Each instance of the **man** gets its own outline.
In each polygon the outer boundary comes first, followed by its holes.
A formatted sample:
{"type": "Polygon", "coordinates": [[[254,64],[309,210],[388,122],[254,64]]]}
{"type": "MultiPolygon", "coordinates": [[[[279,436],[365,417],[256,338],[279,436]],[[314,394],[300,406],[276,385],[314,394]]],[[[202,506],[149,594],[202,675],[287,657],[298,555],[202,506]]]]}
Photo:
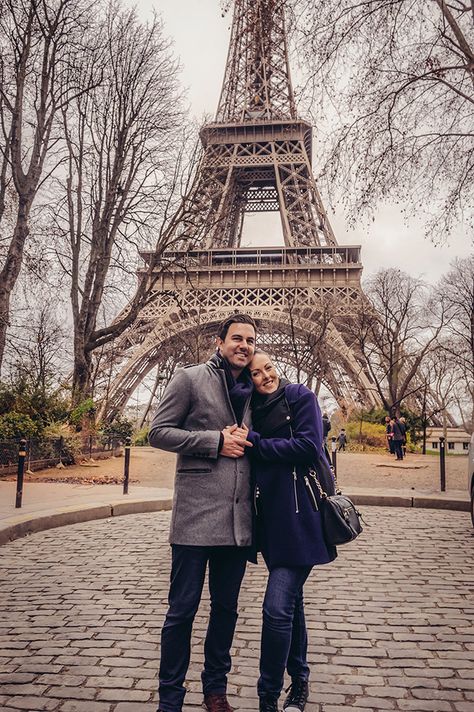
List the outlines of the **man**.
{"type": "Polygon", "coordinates": [[[405,436],[405,429],[403,425],[397,417],[391,419],[390,423],[391,425],[393,438],[394,450],[397,460],[403,460],[403,443],[405,436]]]}
{"type": "Polygon", "coordinates": [[[324,413],[322,417],[323,429],[323,437],[325,445],[327,446],[327,441],[328,435],[331,429],[331,423],[329,417],[327,413],[324,413]]]}
{"type": "Polygon", "coordinates": [[[252,446],[237,428],[250,422],[249,404],[252,392],[252,383],[247,368],[254,354],[256,333],[255,322],[247,315],[235,314],[220,326],[217,338],[217,352],[207,363],[178,370],[165,392],[151,426],[149,439],[152,446],[178,453],[170,536],[172,563],[169,608],[162,631],[159,679],[159,712],[181,712],[185,694],[184,681],[189,664],[192,624],[199,606],[207,565],[209,569],[211,609],[204,649],[204,667],[202,677],[205,709],[209,712],[233,712],[226,698],[227,676],[231,666],[230,650],[237,618],[237,601],[251,543],[252,525],[250,466],[244,448],[252,446]]]}

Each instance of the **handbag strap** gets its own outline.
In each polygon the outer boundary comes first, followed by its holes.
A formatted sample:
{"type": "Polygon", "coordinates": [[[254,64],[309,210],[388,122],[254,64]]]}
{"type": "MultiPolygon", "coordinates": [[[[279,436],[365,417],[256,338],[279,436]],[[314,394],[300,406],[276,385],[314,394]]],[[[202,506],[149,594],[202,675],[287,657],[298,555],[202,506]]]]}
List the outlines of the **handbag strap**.
{"type": "MultiPolygon", "coordinates": [[[[318,472],[317,467],[313,466],[309,468],[309,473],[315,481],[317,488],[321,498],[325,498],[329,496],[322,486],[320,480],[318,476],[318,472]]],[[[336,475],[333,466],[328,461],[328,465],[331,472],[332,477],[334,481],[334,488],[336,494],[340,494],[341,491],[338,485],[336,475]]]]}
{"type": "Polygon", "coordinates": [[[318,477],[317,478],[317,473],[314,468],[310,468],[309,473],[312,477],[314,480],[320,496],[323,499],[328,497],[327,493],[323,489],[318,477]]]}

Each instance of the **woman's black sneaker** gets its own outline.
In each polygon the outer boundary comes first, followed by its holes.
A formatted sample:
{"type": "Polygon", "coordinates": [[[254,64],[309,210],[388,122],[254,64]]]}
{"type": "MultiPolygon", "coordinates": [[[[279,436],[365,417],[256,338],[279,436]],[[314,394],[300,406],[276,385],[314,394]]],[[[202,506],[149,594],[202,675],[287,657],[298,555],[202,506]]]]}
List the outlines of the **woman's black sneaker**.
{"type": "Polygon", "coordinates": [[[278,701],[276,698],[268,697],[259,697],[259,712],[278,712],[278,701]]]}
{"type": "Polygon", "coordinates": [[[304,709],[309,696],[309,686],[307,681],[303,679],[295,679],[291,684],[287,690],[288,694],[284,703],[283,708],[284,712],[303,712],[304,709]]]}

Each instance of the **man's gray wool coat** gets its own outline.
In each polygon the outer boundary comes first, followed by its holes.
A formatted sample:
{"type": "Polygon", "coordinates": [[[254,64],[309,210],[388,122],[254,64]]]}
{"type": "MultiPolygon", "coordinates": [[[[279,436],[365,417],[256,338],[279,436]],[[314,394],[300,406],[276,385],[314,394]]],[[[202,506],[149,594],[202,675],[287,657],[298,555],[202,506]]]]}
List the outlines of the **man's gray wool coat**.
{"type": "MultiPolygon", "coordinates": [[[[212,546],[247,546],[251,544],[252,528],[250,465],[247,454],[237,459],[220,456],[218,452],[221,430],[237,421],[229,397],[224,371],[211,361],[204,364],[179,369],[166,389],[152,423],[149,435],[150,444],[155,447],[177,453],[177,460],[173,508],[170,533],[170,544],[212,546]]],[[[244,422],[250,426],[250,413],[248,403],[244,413],[244,422]]]]}

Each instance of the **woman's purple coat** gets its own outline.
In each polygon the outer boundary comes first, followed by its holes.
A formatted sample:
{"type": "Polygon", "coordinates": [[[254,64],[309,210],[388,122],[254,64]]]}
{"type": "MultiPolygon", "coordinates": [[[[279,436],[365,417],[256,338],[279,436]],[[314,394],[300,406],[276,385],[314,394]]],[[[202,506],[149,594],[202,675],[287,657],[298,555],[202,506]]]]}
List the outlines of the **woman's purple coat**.
{"type": "Polygon", "coordinates": [[[302,384],[289,384],[285,387],[281,421],[275,428],[276,437],[263,437],[254,430],[249,431],[248,438],[253,444],[251,451],[255,481],[255,504],[257,515],[257,542],[269,569],[281,566],[308,566],[328,563],[336,557],[336,548],[326,546],[323,536],[320,512],[314,510],[314,502],[304,480],[310,466],[322,455],[323,441],[321,413],[315,395],[302,384]]]}

